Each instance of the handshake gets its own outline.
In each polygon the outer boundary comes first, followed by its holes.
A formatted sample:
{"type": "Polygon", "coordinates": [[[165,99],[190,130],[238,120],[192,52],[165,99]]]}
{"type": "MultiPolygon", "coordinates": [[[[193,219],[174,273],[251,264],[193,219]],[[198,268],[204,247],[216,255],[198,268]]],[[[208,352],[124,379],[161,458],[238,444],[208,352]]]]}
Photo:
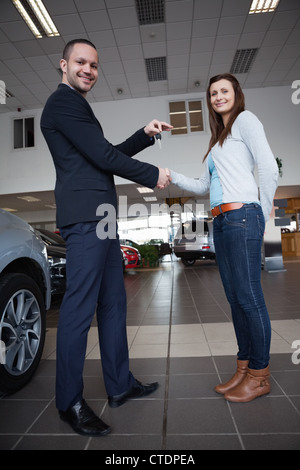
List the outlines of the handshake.
{"type": "Polygon", "coordinates": [[[157,184],[157,187],[160,189],[164,189],[169,185],[171,181],[170,171],[168,168],[162,169],[163,168],[159,168],[159,176],[157,184]]]}

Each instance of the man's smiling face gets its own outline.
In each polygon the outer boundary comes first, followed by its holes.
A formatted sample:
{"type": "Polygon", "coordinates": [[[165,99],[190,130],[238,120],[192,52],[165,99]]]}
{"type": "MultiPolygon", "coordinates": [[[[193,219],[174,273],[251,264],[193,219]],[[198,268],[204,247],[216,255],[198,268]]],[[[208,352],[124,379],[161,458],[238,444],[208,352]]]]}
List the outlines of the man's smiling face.
{"type": "Polygon", "coordinates": [[[71,86],[84,96],[86,96],[87,92],[91,90],[98,78],[98,53],[93,47],[86,44],[78,43],[73,46],[70,56],[67,60],[63,59],[60,62],[61,67],[63,74],[62,82],[71,86]]]}

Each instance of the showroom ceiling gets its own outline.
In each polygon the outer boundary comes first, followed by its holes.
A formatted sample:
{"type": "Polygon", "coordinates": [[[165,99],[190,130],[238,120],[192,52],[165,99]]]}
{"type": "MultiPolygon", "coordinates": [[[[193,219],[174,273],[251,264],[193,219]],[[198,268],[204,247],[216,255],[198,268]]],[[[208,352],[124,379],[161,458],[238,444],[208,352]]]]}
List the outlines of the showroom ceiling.
{"type": "Polygon", "coordinates": [[[14,111],[18,108],[29,109],[42,107],[50,93],[55,90],[60,81],[59,62],[64,45],[70,40],[79,37],[87,38],[97,46],[100,58],[100,72],[99,79],[89,97],[91,102],[176,94],[202,92],[206,89],[209,77],[222,72],[234,70],[244,88],[289,85],[300,76],[300,0],[280,0],[275,13],[249,14],[252,0],[65,0],[43,0],[61,36],[36,39],[10,0],[0,0],[0,79],[5,83],[8,96],[5,103],[0,106],[0,112],[14,111]]]}
{"type": "MultiPolygon", "coordinates": [[[[98,82],[89,94],[89,102],[97,102],[168,95],[196,93],[205,91],[210,76],[227,71],[234,71],[243,88],[275,86],[290,86],[294,80],[300,79],[300,0],[280,0],[275,12],[258,14],[248,14],[253,0],[43,0],[59,32],[59,36],[36,39],[10,0],[0,0],[0,80],[4,83],[7,94],[4,104],[1,96],[0,112],[42,108],[47,98],[56,88],[61,79],[59,63],[64,45],[71,39],[82,37],[91,40],[99,50],[100,64],[98,82]]],[[[0,207],[17,207],[18,211],[50,210],[54,203],[53,191],[31,194],[41,201],[29,202],[21,198],[23,194],[0,195],[0,207]]],[[[129,203],[144,202],[135,185],[122,185],[117,188],[119,195],[126,191],[129,203]]],[[[188,194],[171,185],[161,192],[155,188],[155,193],[160,201],[177,196],[186,198],[188,194]]]]}

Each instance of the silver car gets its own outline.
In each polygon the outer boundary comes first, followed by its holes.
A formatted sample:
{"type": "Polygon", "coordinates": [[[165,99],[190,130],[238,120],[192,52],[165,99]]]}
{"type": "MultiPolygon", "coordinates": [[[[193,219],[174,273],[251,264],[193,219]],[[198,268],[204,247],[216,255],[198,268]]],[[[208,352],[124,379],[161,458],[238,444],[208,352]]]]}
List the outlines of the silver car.
{"type": "Polygon", "coordinates": [[[184,265],[189,266],[193,265],[197,259],[216,259],[213,237],[213,225],[211,220],[205,219],[194,219],[184,222],[178,230],[174,240],[174,252],[177,257],[180,258],[184,265]]]}
{"type": "Polygon", "coordinates": [[[12,214],[0,209],[0,393],[4,395],[14,393],[25,385],[32,377],[39,363],[43,351],[46,328],[46,311],[50,308],[51,298],[51,287],[46,247],[42,240],[27,223],[12,214]]]}

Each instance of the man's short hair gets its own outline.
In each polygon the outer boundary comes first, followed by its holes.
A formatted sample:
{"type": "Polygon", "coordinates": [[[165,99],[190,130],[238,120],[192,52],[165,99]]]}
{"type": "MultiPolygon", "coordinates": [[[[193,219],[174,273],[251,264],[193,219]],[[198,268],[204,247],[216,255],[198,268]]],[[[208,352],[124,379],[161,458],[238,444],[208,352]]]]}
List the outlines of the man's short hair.
{"type": "Polygon", "coordinates": [[[69,58],[73,49],[74,45],[79,43],[88,45],[92,47],[97,51],[96,47],[93,43],[86,39],[73,39],[67,43],[63,51],[63,59],[67,61],[69,58]]]}

